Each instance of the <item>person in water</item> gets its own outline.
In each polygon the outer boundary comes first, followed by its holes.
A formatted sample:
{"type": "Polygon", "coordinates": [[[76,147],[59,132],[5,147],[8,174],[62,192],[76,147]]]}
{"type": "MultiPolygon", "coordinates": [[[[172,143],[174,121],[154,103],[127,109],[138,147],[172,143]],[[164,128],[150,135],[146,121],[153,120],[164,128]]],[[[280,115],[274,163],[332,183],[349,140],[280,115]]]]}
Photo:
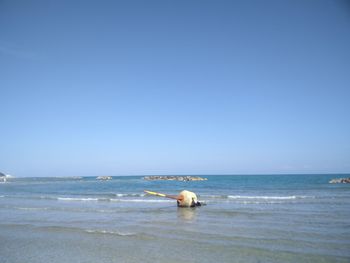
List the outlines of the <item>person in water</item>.
{"type": "Polygon", "coordinates": [[[180,207],[194,207],[203,205],[199,202],[195,193],[185,190],[184,190],[177,195],[178,196],[173,195],[169,195],[161,193],[154,192],[146,190],[143,191],[146,193],[152,195],[168,198],[177,200],[177,206],[180,207]]]}
{"type": "Polygon", "coordinates": [[[192,207],[201,206],[201,203],[199,202],[195,193],[186,190],[182,190],[184,191],[180,192],[176,199],[177,201],[177,206],[180,207],[192,207]]]}

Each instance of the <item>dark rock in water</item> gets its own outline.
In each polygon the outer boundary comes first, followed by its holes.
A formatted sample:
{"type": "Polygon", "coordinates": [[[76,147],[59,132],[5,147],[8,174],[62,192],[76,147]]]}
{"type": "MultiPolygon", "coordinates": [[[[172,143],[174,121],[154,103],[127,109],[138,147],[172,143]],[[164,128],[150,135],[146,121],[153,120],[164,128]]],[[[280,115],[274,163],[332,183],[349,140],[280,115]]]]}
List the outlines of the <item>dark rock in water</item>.
{"type": "Polygon", "coordinates": [[[100,180],[112,180],[112,176],[99,176],[95,179],[100,180]]]}
{"type": "Polygon", "coordinates": [[[331,183],[333,184],[336,183],[350,183],[350,178],[335,178],[337,179],[333,179],[328,182],[331,183]]]}
{"type": "Polygon", "coordinates": [[[208,179],[196,176],[147,176],[142,179],[147,180],[159,180],[176,181],[203,181],[208,179]]]}
{"type": "Polygon", "coordinates": [[[7,176],[4,174],[0,172],[0,182],[6,182],[7,180],[7,176]]]}

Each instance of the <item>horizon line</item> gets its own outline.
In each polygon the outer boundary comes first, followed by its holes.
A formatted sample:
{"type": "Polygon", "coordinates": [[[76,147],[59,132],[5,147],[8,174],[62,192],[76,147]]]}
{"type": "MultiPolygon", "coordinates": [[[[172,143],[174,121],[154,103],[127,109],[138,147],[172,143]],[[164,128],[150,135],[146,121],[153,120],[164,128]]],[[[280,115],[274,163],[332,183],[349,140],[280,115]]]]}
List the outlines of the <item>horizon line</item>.
{"type": "Polygon", "coordinates": [[[261,176],[266,175],[279,176],[279,175],[283,176],[288,175],[292,176],[297,175],[308,175],[306,176],[315,175],[350,175],[350,172],[342,172],[338,173],[334,172],[327,173],[329,172],[325,173],[245,173],[239,174],[241,173],[229,174],[143,174],[133,175],[129,174],[119,175],[89,175],[83,176],[75,175],[77,176],[72,175],[54,176],[14,176],[10,175],[14,178],[62,178],[83,177],[94,177],[101,176],[122,177],[136,177],[157,176],[255,176],[261,176]]]}

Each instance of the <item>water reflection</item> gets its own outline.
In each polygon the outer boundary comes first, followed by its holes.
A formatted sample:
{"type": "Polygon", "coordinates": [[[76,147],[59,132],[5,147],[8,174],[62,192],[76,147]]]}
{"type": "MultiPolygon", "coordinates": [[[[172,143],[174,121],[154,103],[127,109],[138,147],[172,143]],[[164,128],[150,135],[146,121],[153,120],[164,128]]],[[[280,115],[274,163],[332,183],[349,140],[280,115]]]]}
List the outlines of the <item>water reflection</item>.
{"type": "Polygon", "coordinates": [[[178,207],[177,210],[177,215],[179,220],[190,222],[195,221],[197,213],[196,210],[196,208],[190,208],[178,207]]]}

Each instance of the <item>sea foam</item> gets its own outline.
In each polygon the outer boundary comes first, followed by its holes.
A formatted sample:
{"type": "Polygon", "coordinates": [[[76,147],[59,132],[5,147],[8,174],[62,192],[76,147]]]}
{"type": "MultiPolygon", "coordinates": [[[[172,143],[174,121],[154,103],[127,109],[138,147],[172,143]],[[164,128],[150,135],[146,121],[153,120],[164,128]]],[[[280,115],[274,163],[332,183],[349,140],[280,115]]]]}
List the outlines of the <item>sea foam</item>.
{"type": "Polygon", "coordinates": [[[134,236],[137,234],[135,233],[125,232],[115,231],[103,230],[91,229],[87,229],[84,231],[88,233],[101,234],[106,234],[122,236],[134,236]]]}
{"type": "Polygon", "coordinates": [[[97,201],[100,199],[96,198],[79,198],[63,197],[58,197],[57,200],[66,201],[97,201]]]}
{"type": "Polygon", "coordinates": [[[303,196],[294,196],[296,195],[290,196],[249,196],[231,195],[226,196],[230,199],[255,199],[272,200],[287,200],[301,198],[306,198],[303,196]]]}

